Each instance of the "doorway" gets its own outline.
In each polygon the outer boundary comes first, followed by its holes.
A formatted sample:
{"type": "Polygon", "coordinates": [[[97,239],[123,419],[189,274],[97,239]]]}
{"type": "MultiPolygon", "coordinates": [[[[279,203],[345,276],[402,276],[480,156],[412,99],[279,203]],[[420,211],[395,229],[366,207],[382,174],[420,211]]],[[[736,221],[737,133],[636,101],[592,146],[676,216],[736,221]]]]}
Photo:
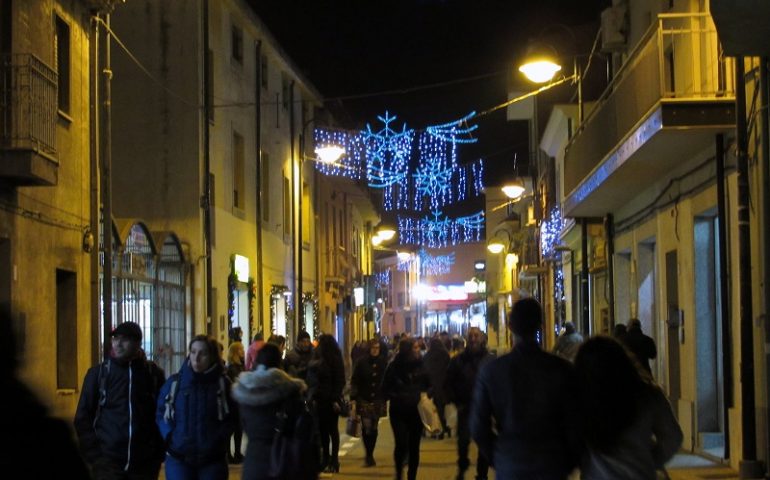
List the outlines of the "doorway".
{"type": "Polygon", "coordinates": [[[678,412],[676,407],[681,396],[680,377],[680,351],[679,336],[682,319],[680,314],[678,294],[678,257],[677,250],[671,250],[665,254],[666,274],[666,307],[668,332],[667,336],[668,342],[667,347],[668,363],[668,391],[669,401],[674,408],[675,416],[678,412]]]}
{"type": "Polygon", "coordinates": [[[723,394],[722,347],[720,288],[720,275],[718,259],[718,218],[713,217],[696,217],[694,227],[695,253],[694,257],[695,281],[695,337],[698,359],[696,367],[697,401],[697,420],[698,430],[697,447],[703,451],[720,458],[724,457],[724,401],[723,394]]]}

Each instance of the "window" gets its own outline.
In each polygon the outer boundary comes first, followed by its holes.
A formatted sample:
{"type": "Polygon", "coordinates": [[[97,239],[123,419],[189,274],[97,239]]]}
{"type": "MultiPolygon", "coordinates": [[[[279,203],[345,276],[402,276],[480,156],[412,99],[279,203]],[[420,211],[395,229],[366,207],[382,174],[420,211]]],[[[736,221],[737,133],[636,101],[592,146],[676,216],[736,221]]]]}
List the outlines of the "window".
{"type": "Polygon", "coordinates": [[[209,207],[210,225],[210,241],[212,247],[216,245],[216,215],[215,202],[216,196],[215,187],[216,185],[215,180],[215,176],[212,172],[209,175],[209,201],[210,209],[209,207]]]}
{"type": "Polygon", "coordinates": [[[283,201],[283,230],[284,236],[289,236],[291,233],[291,185],[288,177],[284,176],[283,201]]]}
{"type": "Polygon", "coordinates": [[[233,132],[233,144],[232,149],[233,161],[232,165],[233,169],[233,207],[241,210],[245,210],[244,159],[244,140],[242,136],[236,132],[233,132]]]}
{"type": "Polygon", "coordinates": [[[57,389],[75,390],[78,386],[78,379],[77,362],[73,360],[77,358],[77,277],[75,272],[56,269],[56,349],[57,389]]]}
{"type": "Polygon", "coordinates": [[[282,105],[285,110],[288,110],[290,102],[290,89],[291,91],[290,82],[288,76],[284,73],[282,73],[282,105]]]}
{"type": "Polygon", "coordinates": [[[269,156],[267,152],[262,152],[260,160],[260,197],[262,216],[262,220],[265,222],[269,222],[270,218],[270,205],[269,186],[270,182],[269,177],[269,156]]]}
{"type": "Polygon", "coordinates": [[[268,89],[268,60],[266,55],[262,55],[260,62],[260,79],[261,85],[263,89],[268,89]]]}
{"type": "Polygon", "coordinates": [[[67,113],[70,111],[70,27],[64,20],[57,15],[55,18],[55,35],[54,42],[56,69],[58,76],[58,107],[60,111],[67,113]]]}
{"type": "Polygon", "coordinates": [[[233,24],[232,29],[232,59],[240,65],[244,64],[243,63],[243,57],[244,53],[243,48],[243,33],[241,28],[233,24]]]}

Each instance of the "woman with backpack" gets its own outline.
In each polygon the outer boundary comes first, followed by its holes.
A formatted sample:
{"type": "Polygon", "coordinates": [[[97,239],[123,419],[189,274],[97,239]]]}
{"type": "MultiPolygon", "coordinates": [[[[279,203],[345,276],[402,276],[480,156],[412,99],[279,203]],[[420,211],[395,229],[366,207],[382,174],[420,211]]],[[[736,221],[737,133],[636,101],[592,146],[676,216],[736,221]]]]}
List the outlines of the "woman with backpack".
{"type": "Polygon", "coordinates": [[[237,408],[230,395],[231,384],[225,373],[216,339],[203,335],[197,335],[191,341],[189,347],[190,352],[179,372],[171,376],[162,387],[158,398],[156,421],[167,446],[167,454],[165,462],[165,475],[167,480],[190,480],[194,479],[227,480],[228,476],[227,454],[235,420],[234,409],[237,408]]]}
{"type": "Polygon", "coordinates": [[[322,469],[328,473],[334,473],[339,472],[339,465],[338,454],[340,441],[338,421],[343,401],[342,395],[345,384],[345,370],[341,351],[334,337],[325,333],[319,339],[318,347],[314,350],[313,357],[308,366],[307,382],[310,390],[310,397],[315,415],[318,423],[322,450],[322,469]]]}
{"type": "Polygon", "coordinates": [[[284,478],[295,480],[310,480],[318,477],[318,449],[312,433],[312,419],[306,407],[304,396],[307,389],[304,381],[290,376],[280,368],[282,361],[280,349],[277,345],[268,343],[257,353],[255,370],[241,374],[233,387],[232,394],[239,406],[244,429],[248,439],[246,453],[243,465],[242,480],[254,480],[284,478]],[[288,448],[286,456],[279,455],[280,445],[276,445],[284,432],[292,438],[297,448],[288,448]],[[306,431],[294,431],[298,425],[297,420],[303,415],[307,417],[305,424],[306,431]],[[292,457],[288,452],[301,453],[301,458],[292,457]]]}

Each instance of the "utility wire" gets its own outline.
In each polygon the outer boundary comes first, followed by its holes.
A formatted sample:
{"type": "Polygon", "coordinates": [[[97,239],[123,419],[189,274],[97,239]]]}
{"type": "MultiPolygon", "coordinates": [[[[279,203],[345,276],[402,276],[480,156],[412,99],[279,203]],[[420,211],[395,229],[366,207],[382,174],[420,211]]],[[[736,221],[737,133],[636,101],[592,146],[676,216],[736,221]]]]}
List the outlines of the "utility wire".
{"type": "Polygon", "coordinates": [[[133,54],[125,45],[105,21],[97,16],[93,16],[92,19],[101,24],[106,31],[116,42],[143,73],[170,95],[185,104],[196,109],[200,108],[199,104],[190,102],[169,88],[161,81],[154,76],[133,54]]]}

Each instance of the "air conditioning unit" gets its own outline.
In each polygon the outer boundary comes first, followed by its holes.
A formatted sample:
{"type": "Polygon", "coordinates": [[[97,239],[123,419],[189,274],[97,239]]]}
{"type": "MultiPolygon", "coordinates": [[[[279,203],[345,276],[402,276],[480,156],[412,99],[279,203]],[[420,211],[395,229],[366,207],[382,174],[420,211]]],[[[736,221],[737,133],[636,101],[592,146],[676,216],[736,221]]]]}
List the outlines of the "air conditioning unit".
{"type": "Polygon", "coordinates": [[[601,33],[602,43],[601,48],[603,52],[619,52],[625,49],[627,45],[627,40],[626,36],[627,30],[627,7],[624,5],[618,5],[605,9],[601,14],[601,33]]]}

